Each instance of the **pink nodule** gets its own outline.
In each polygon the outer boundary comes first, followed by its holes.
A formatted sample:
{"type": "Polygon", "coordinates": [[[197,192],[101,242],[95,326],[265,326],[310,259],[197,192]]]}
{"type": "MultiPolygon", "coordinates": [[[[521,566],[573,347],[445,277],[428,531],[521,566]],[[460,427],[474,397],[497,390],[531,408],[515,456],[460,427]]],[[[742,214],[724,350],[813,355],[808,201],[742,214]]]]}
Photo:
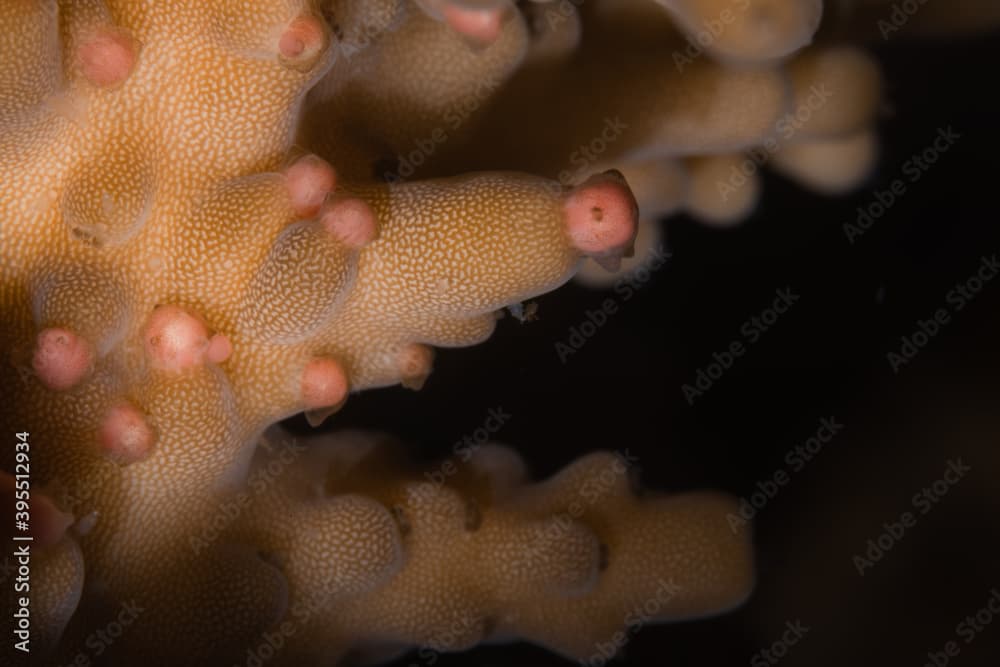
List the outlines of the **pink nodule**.
{"type": "Polygon", "coordinates": [[[68,330],[60,328],[48,328],[39,333],[32,361],[33,369],[42,383],[51,390],[64,391],[76,386],[87,375],[93,364],[95,355],[92,344],[68,330]]]}
{"type": "Polygon", "coordinates": [[[349,389],[349,384],[346,372],[340,363],[331,358],[322,357],[314,359],[307,363],[303,372],[301,380],[301,396],[306,409],[313,409],[333,406],[337,405],[346,399],[349,389]]]}
{"type": "Polygon", "coordinates": [[[145,327],[143,337],[145,349],[155,367],[162,370],[179,371],[195,367],[204,363],[207,350],[209,346],[207,327],[199,317],[178,306],[169,305],[159,307],[154,310],[145,327]]]}
{"type": "Polygon", "coordinates": [[[368,204],[361,200],[352,198],[340,200],[331,206],[322,216],[322,223],[327,231],[343,244],[350,248],[361,248],[372,242],[377,237],[377,225],[375,216],[368,204]]]}
{"type": "Polygon", "coordinates": [[[472,8],[460,6],[449,2],[445,6],[442,11],[445,20],[456,32],[471,38],[485,46],[494,43],[501,35],[505,10],[503,6],[487,8],[472,8]]]}
{"type": "Polygon", "coordinates": [[[317,19],[309,16],[299,16],[291,21],[279,38],[278,48],[282,56],[289,59],[297,59],[316,52],[323,46],[323,30],[317,19]]]}
{"type": "Polygon", "coordinates": [[[80,69],[84,77],[95,86],[106,88],[117,86],[126,80],[134,68],[137,56],[135,42],[127,32],[111,27],[100,27],[88,38],[82,42],[78,50],[80,69]]]}
{"type": "Polygon", "coordinates": [[[102,453],[108,458],[118,463],[129,464],[145,460],[152,452],[154,441],[154,434],[143,414],[131,404],[125,403],[112,407],[102,419],[99,429],[98,438],[102,453]]]}
{"type": "Polygon", "coordinates": [[[638,210],[634,197],[624,180],[617,172],[613,171],[595,175],[569,193],[564,203],[566,226],[573,246],[586,255],[601,255],[625,250],[633,241],[637,230],[638,210]]]}
{"type": "Polygon", "coordinates": [[[216,333],[209,340],[205,355],[207,361],[217,364],[222,363],[228,359],[232,355],[233,349],[231,341],[226,335],[216,333]]]}
{"type": "Polygon", "coordinates": [[[307,155],[300,159],[290,166],[286,172],[287,186],[292,206],[296,214],[306,218],[317,214],[327,197],[336,185],[336,173],[333,167],[324,160],[314,155],[307,155]]]}

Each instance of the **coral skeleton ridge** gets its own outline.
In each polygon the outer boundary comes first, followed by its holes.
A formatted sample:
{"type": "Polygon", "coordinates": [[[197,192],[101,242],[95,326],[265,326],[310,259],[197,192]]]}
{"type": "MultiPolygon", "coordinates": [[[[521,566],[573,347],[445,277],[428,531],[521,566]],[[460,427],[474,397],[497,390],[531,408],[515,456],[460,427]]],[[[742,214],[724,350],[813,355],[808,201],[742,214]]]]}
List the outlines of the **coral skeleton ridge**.
{"type": "MultiPolygon", "coordinates": [[[[710,224],[729,225],[749,215],[760,193],[759,174],[747,174],[726,193],[717,187],[762,146],[775,155],[772,166],[810,189],[838,194],[860,183],[878,156],[873,124],[882,94],[876,61],[841,36],[871,38],[868,21],[891,3],[806,0],[606,0],[513,3],[505,0],[4,0],[0,5],[0,330],[8,372],[1,374],[0,425],[20,442],[3,450],[0,484],[5,503],[22,490],[17,466],[30,450],[32,506],[31,664],[72,664],[82,653],[95,664],[248,664],[268,644],[268,665],[384,661],[416,645],[449,652],[487,641],[526,639],[580,661],[626,625],[629,613],[655,602],[650,621],[699,617],[733,608],[747,597],[753,580],[748,534],[732,532],[724,519],[733,502],[718,494],[637,495],[626,461],[611,452],[587,455],[547,481],[529,482],[519,455],[500,444],[483,447],[446,484],[429,486],[394,443],[373,434],[338,433],[297,440],[273,425],[300,412],[319,425],[356,392],[399,383],[418,390],[431,372],[435,348],[474,345],[491,336],[501,310],[556,288],[577,274],[589,284],[607,284],[661,242],[655,219],[682,209],[710,224]],[[86,644],[96,622],[128,617],[128,629],[94,656],[86,644]]],[[[930,3],[914,21],[915,32],[969,31],[1000,23],[995,2],[968,0],[961,11],[930,3]]],[[[4,665],[28,656],[5,641],[4,665]]],[[[5,591],[8,620],[23,603],[5,591]]]]}

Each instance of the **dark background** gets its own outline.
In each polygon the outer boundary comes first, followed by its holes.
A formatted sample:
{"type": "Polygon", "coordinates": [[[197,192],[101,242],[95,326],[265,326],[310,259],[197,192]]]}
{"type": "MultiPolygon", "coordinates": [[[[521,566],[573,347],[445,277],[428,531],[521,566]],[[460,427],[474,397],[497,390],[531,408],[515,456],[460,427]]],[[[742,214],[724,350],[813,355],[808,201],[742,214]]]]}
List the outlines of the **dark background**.
{"type": "MultiPolygon", "coordinates": [[[[985,605],[994,587],[1000,588],[1000,395],[995,378],[1000,367],[1000,276],[895,375],[885,357],[939,307],[948,307],[945,293],[974,274],[984,256],[1000,253],[997,177],[1000,43],[996,36],[951,43],[894,44],[878,51],[887,83],[886,106],[879,123],[883,149],[880,166],[868,184],[852,196],[832,199],[814,195],[773,174],[767,173],[762,201],[754,217],[736,230],[712,230],[680,215],[665,222],[672,260],[564,365],[553,348],[607,296],[572,284],[539,299],[539,320],[524,324],[505,317],[491,341],[475,348],[439,351],[434,373],[420,393],[394,388],[353,397],[335,425],[392,431],[411,443],[415,457],[446,457],[453,443],[482,424],[488,408],[500,406],[513,416],[496,437],[520,450],[537,477],[546,477],[587,450],[628,448],[639,456],[645,485],[669,492],[710,486],[743,497],[785,465],[784,454],[813,435],[822,417],[835,416],[846,428],[758,513],[755,523],[758,587],[746,606],[718,618],[645,628],[616,661],[623,665],[744,665],[782,636],[786,621],[800,621],[811,629],[779,663],[785,665],[923,665],[950,640],[962,650],[948,665],[1000,665],[1000,617],[969,644],[955,634],[958,623],[985,605]],[[740,325],[771,303],[776,289],[788,286],[802,298],[691,408],[680,388],[740,335],[740,325]],[[897,177],[909,156],[923,150],[948,125],[963,136],[856,244],[848,244],[842,226],[897,177]],[[861,578],[851,559],[904,511],[913,511],[911,496],[941,477],[948,462],[959,457],[973,469],[861,578]]],[[[571,665],[540,647],[516,644],[439,657],[437,665],[571,665]]],[[[413,653],[395,665],[431,665],[413,653]]]]}

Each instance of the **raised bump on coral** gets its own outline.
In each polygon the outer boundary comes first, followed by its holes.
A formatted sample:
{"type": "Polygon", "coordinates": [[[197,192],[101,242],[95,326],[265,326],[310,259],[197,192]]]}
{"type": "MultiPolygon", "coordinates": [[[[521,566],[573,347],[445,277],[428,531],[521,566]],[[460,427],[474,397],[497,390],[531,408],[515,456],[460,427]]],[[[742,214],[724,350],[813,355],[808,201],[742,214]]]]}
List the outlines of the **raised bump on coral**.
{"type": "Polygon", "coordinates": [[[783,147],[775,155],[772,163],[775,169],[807,188],[822,194],[835,195],[846,193],[860,186],[871,173],[878,156],[878,140],[873,130],[865,130],[849,136],[822,140],[796,142],[783,147]]]}
{"type": "Polygon", "coordinates": [[[3,65],[0,69],[0,122],[8,121],[21,111],[33,107],[55,91],[62,79],[62,68],[58,27],[58,12],[56,0],[10,0],[0,4],[0,23],[6,27],[0,39],[0,61],[3,65]]]}
{"type": "Polygon", "coordinates": [[[297,215],[304,217],[310,217],[319,212],[321,206],[333,190],[336,184],[336,173],[331,165],[317,156],[313,155],[306,155],[299,159],[288,168],[285,174],[292,207],[297,215]]]}
{"type": "Polygon", "coordinates": [[[597,585],[587,596],[567,599],[554,596],[535,596],[509,621],[508,632],[542,643],[578,660],[586,660],[596,651],[596,643],[620,630],[626,613],[655,599],[657,611],[645,615],[655,622],[686,616],[701,616],[726,610],[748,597],[753,584],[753,567],[749,552],[749,532],[732,530],[725,516],[736,510],[735,500],[713,493],[691,493],[671,497],[653,496],[635,497],[627,459],[613,452],[597,452],[579,459],[551,479],[530,487],[512,499],[513,505],[535,515],[566,514],[581,503],[580,488],[592,489],[579,515],[609,549],[608,564],[597,585]]]}
{"type": "Polygon", "coordinates": [[[302,401],[306,409],[312,410],[337,406],[346,399],[349,389],[349,382],[346,372],[341,364],[331,358],[317,358],[308,362],[303,370],[302,379],[302,401]]]}
{"type": "Polygon", "coordinates": [[[102,26],[96,28],[82,40],[78,48],[77,56],[81,73],[93,85],[103,88],[110,88],[121,84],[128,77],[135,65],[137,57],[137,46],[131,36],[124,31],[112,27],[102,26]]]}
{"type": "Polygon", "coordinates": [[[377,236],[378,230],[374,214],[369,206],[361,199],[348,198],[337,201],[326,210],[321,217],[321,221],[325,229],[346,247],[353,249],[359,249],[371,243],[377,236]]]}
{"type": "Polygon", "coordinates": [[[632,194],[620,173],[614,171],[594,176],[568,194],[565,204],[567,230],[575,248],[613,271],[618,269],[621,257],[631,245],[635,237],[638,212],[638,207],[632,194]]]}
{"type": "Polygon", "coordinates": [[[93,347],[89,342],[72,332],[65,329],[55,328],[48,328],[39,333],[32,361],[32,366],[42,383],[53,390],[64,391],[76,386],[92,368],[95,355],[93,347]]]}
{"type": "Polygon", "coordinates": [[[500,34],[490,44],[478,49],[472,49],[464,38],[447,25],[433,18],[409,1],[402,6],[402,19],[391,29],[380,32],[350,55],[348,67],[332,69],[311,94],[316,103],[305,116],[304,133],[315,150],[338,167],[346,177],[364,180],[374,177],[392,182],[412,179],[416,172],[409,163],[395,157],[405,157],[429,141],[436,143],[446,134],[448,143],[461,143],[462,137],[474,128],[485,105],[525,58],[529,40],[527,27],[519,11],[502,23],[500,34]],[[421,67],[412,67],[412,53],[421,53],[421,67]],[[380,169],[382,159],[390,161],[380,169]]]}
{"type": "Polygon", "coordinates": [[[399,366],[400,380],[403,386],[410,389],[419,390],[423,385],[430,374],[432,369],[434,354],[433,348],[422,344],[412,343],[402,347],[397,354],[396,361],[399,366]]]}
{"type": "Polygon", "coordinates": [[[882,82],[878,67],[872,57],[858,48],[845,46],[829,47],[824,46],[807,51],[792,60],[788,66],[793,93],[790,126],[791,140],[833,138],[857,133],[872,123],[882,98],[882,82]]]}
{"type": "Polygon", "coordinates": [[[201,317],[184,308],[173,305],[164,305],[154,309],[146,323],[143,333],[143,343],[154,368],[175,372],[191,369],[206,362],[221,362],[229,355],[225,353],[227,345],[209,333],[208,329],[201,317]]]}
{"type": "Polygon", "coordinates": [[[95,358],[104,356],[120,342],[132,317],[132,299],[123,284],[120,273],[102,262],[89,265],[77,263],[67,265],[59,263],[41,266],[32,275],[30,281],[33,296],[31,305],[34,322],[39,329],[68,329],[92,345],[95,358]]]}
{"type": "Polygon", "coordinates": [[[755,208],[760,196],[761,188],[760,174],[756,168],[748,175],[743,168],[749,158],[739,154],[690,158],[687,162],[691,183],[686,208],[691,214],[707,224],[725,227],[742,222],[755,208]],[[733,174],[740,174],[743,178],[734,182],[733,174]]]}
{"type": "Polygon", "coordinates": [[[151,455],[155,436],[145,416],[135,407],[126,401],[110,408],[101,421],[98,437],[102,455],[118,464],[130,464],[144,460],[151,455]]]}
{"type": "Polygon", "coordinates": [[[292,68],[302,71],[308,71],[318,60],[321,54],[328,47],[328,34],[324,23],[316,17],[307,15],[299,15],[294,18],[282,31],[277,44],[277,49],[281,59],[292,68]]]}
{"type": "Polygon", "coordinates": [[[656,0],[675,16],[678,22],[699,44],[703,43],[716,54],[725,57],[750,60],[768,60],[788,55],[809,44],[820,23],[823,10],[823,0],[690,0],[656,0]]]}

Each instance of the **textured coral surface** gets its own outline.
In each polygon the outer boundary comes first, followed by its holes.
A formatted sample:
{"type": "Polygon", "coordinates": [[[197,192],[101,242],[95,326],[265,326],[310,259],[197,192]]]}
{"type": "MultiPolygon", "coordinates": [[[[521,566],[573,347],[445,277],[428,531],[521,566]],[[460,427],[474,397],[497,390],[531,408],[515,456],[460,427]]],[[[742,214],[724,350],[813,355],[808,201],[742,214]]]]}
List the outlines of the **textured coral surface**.
{"type": "MultiPolygon", "coordinates": [[[[372,434],[344,433],[299,440],[271,425],[301,411],[315,424],[334,414],[352,392],[399,383],[418,390],[432,370],[433,348],[472,345],[490,337],[500,311],[555,288],[575,275],[600,284],[656,244],[655,218],[682,208],[711,224],[729,224],[748,214],[759,192],[754,178],[719,189],[748,152],[766,146],[779,169],[814,190],[838,193],[859,183],[875,159],[872,123],[882,85],[874,62],[856,47],[815,39],[824,7],[819,0],[665,1],[626,0],[574,3],[222,0],[200,3],[111,0],[5,0],[0,6],[0,335],[9,371],[0,375],[4,498],[22,490],[19,464],[30,454],[32,544],[30,614],[32,664],[70,664],[79,658],[111,664],[334,664],[342,660],[380,661],[416,645],[449,652],[487,641],[526,639],[580,661],[625,627],[637,608],[655,622],[703,616],[739,605],[753,585],[749,535],[726,522],[734,502],[720,494],[639,495],[629,460],[616,453],[591,453],[544,482],[530,483],[518,454],[498,444],[456,454],[459,472],[434,485],[393,442],[372,434]],[[128,628],[94,654],[92,619],[110,617],[128,628]],[[727,28],[708,40],[698,35],[719,19],[727,28]]],[[[6,619],[26,605],[5,589],[6,619]]],[[[5,661],[27,657],[6,641],[5,661]]],[[[996,19],[990,3],[973,3],[986,19],[996,19]]]]}

